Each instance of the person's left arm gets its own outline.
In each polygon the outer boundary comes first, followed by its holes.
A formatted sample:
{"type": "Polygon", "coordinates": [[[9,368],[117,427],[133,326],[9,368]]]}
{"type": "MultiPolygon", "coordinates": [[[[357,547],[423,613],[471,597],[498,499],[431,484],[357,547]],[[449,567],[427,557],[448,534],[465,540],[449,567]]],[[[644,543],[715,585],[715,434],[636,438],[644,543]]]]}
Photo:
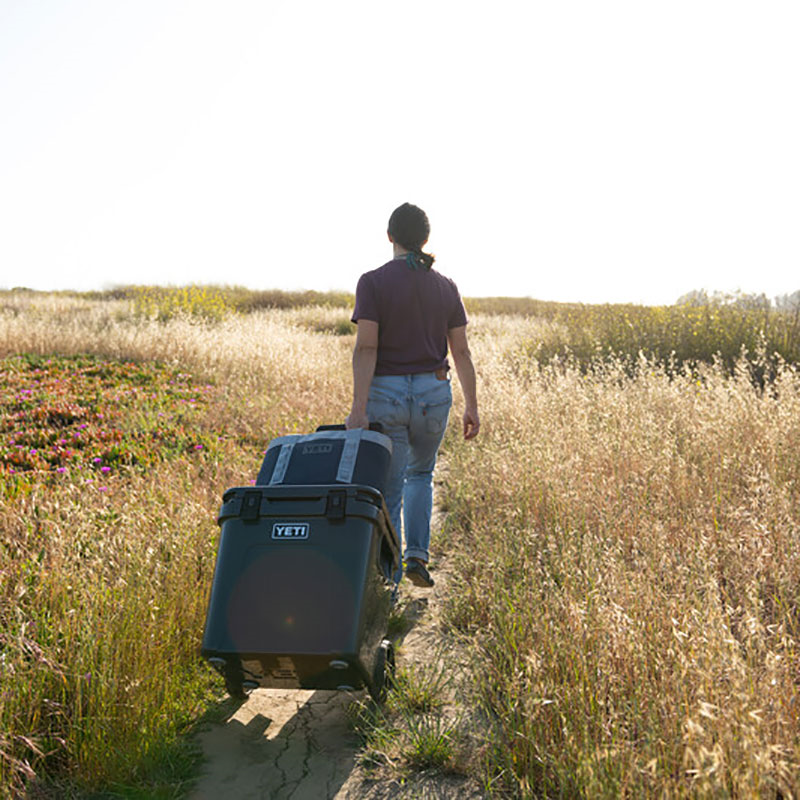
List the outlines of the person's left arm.
{"type": "Polygon", "coordinates": [[[369,389],[374,373],[377,359],[378,337],[379,326],[377,322],[359,318],[357,325],[357,332],[352,361],[353,367],[353,398],[351,410],[345,421],[345,429],[366,428],[370,427],[366,411],[369,389]]]}

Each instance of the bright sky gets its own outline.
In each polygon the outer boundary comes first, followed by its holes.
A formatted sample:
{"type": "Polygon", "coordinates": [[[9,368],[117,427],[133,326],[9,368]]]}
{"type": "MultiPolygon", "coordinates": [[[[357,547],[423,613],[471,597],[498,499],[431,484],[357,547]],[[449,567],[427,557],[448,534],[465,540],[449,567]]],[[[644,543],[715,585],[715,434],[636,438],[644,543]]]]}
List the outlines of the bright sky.
{"type": "Polygon", "coordinates": [[[85,289],[132,283],[163,284],[210,283],[284,289],[353,290],[359,275],[392,257],[384,232],[392,209],[407,200],[429,213],[438,269],[454,279],[465,296],[515,295],[562,301],[670,303],[691,289],[784,293],[800,289],[800,7],[796,0],[491,0],[217,0],[0,0],[0,288],[85,289]]]}

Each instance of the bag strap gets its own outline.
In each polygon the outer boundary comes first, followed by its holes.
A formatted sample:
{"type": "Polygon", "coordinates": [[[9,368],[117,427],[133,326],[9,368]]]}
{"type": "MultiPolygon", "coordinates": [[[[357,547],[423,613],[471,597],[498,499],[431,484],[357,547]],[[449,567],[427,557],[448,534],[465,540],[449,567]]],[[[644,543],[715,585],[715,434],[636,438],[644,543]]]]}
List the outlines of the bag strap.
{"type": "Polygon", "coordinates": [[[277,485],[282,483],[285,477],[294,447],[295,441],[284,442],[280,445],[281,449],[274,466],[272,475],[268,485],[277,485]]]}
{"type": "Polygon", "coordinates": [[[359,447],[364,429],[360,428],[356,428],[346,432],[345,439],[339,463],[336,480],[338,482],[351,484],[358,454],[359,447]]]}

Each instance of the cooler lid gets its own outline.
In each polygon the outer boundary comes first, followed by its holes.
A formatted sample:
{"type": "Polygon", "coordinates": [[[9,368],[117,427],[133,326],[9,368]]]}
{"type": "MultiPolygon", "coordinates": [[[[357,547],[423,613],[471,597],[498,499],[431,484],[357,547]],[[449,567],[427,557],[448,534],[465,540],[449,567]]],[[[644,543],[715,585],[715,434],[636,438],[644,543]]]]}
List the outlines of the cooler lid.
{"type": "Polygon", "coordinates": [[[364,485],[292,485],[233,487],[225,492],[217,521],[220,525],[227,519],[240,518],[246,521],[255,521],[262,517],[295,515],[300,516],[327,516],[334,519],[343,519],[346,514],[350,516],[365,516],[373,520],[382,514],[384,507],[383,497],[377,489],[364,485]]]}
{"type": "Polygon", "coordinates": [[[239,519],[246,523],[258,523],[260,519],[274,517],[283,519],[291,518],[325,517],[334,524],[342,523],[349,519],[359,517],[373,522],[381,539],[381,550],[391,564],[387,577],[392,575],[400,562],[400,545],[397,534],[391,523],[382,494],[376,489],[367,485],[355,484],[347,485],[330,484],[326,485],[294,485],[234,487],[225,491],[217,522],[221,527],[226,520],[239,519]]]}

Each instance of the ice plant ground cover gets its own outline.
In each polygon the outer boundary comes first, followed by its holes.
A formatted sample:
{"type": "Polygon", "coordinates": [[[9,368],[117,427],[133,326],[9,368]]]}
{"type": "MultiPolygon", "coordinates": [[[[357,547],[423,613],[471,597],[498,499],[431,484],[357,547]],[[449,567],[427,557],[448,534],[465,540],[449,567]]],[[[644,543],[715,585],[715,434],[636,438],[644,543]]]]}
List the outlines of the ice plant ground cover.
{"type": "Polygon", "coordinates": [[[115,472],[126,466],[144,467],[160,459],[206,448],[209,444],[209,433],[198,428],[195,411],[204,404],[211,385],[193,383],[190,375],[155,364],[120,363],[85,357],[16,357],[0,360],[0,471],[8,481],[9,476],[51,471],[74,478],[81,473],[87,481],[115,472]]]}

